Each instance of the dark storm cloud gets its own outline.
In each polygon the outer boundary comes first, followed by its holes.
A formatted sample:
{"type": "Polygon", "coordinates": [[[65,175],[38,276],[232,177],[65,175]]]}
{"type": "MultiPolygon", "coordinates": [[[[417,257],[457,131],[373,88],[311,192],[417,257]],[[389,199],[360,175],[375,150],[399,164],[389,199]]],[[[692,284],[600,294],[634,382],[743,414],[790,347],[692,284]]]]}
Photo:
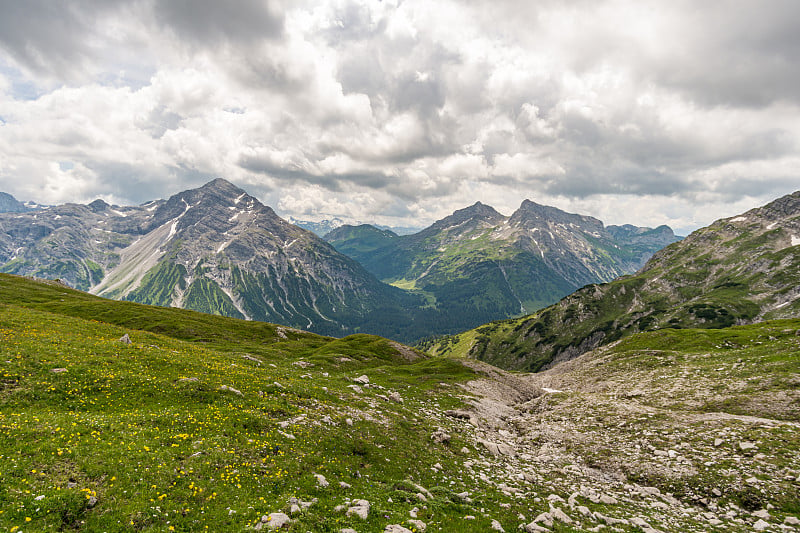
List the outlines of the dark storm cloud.
{"type": "Polygon", "coordinates": [[[179,37],[204,46],[212,46],[222,41],[238,43],[264,39],[277,39],[282,35],[284,20],[282,10],[276,2],[260,0],[156,0],[153,9],[156,20],[176,33],[179,37]]]}
{"type": "Polygon", "coordinates": [[[79,69],[82,63],[95,53],[89,39],[95,32],[94,26],[98,19],[117,8],[121,2],[93,0],[79,3],[39,0],[0,0],[0,45],[22,66],[40,74],[55,75],[71,78],[70,71],[79,69]]]}
{"type": "Polygon", "coordinates": [[[289,184],[299,182],[310,184],[319,185],[330,191],[340,192],[346,189],[344,185],[348,183],[375,189],[382,189],[392,182],[393,178],[381,173],[355,172],[349,173],[328,173],[316,174],[298,169],[289,169],[284,166],[274,164],[269,158],[254,156],[244,156],[239,161],[239,165],[245,169],[267,175],[280,181],[289,184]]]}
{"type": "Polygon", "coordinates": [[[687,18],[687,34],[674,37],[687,40],[685,46],[678,47],[678,53],[641,67],[648,70],[653,69],[654,77],[659,83],[685,91],[704,105],[767,106],[777,100],[784,100],[800,103],[800,69],[797,65],[800,57],[800,3],[795,0],[768,0],[759,2],[742,1],[689,3],[693,11],[687,18]]]}

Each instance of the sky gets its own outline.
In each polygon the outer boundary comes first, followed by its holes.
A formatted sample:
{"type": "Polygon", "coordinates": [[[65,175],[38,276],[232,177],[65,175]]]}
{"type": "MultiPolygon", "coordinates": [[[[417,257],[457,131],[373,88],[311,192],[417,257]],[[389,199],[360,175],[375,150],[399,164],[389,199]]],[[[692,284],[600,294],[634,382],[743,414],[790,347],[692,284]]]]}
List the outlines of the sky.
{"type": "Polygon", "coordinates": [[[0,0],[0,190],[39,203],[88,202],[97,198],[125,206],[161,198],[223,176],[286,216],[315,221],[338,216],[346,221],[420,227],[479,200],[509,215],[526,199],[596,217],[608,224],[670,225],[681,234],[800,189],[800,3],[795,0],[616,0],[368,1],[176,0],[55,2],[50,0],[0,0]]]}

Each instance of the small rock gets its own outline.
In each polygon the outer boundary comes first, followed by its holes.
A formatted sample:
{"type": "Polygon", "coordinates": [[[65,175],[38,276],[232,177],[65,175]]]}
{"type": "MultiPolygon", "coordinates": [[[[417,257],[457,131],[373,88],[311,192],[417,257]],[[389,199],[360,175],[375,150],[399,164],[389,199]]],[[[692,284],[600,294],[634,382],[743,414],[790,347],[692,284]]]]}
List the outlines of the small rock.
{"type": "Polygon", "coordinates": [[[600,495],[599,499],[600,503],[606,504],[609,505],[614,505],[618,503],[618,501],[613,497],[603,494],[604,495],[600,495]]]}
{"type": "Polygon", "coordinates": [[[459,451],[463,454],[469,454],[469,449],[465,447],[461,447],[463,448],[459,451]]]}
{"type": "Polygon", "coordinates": [[[759,480],[755,477],[750,477],[745,480],[745,482],[749,484],[754,485],[759,483],[759,480]]]}
{"type": "Polygon", "coordinates": [[[345,422],[347,426],[353,426],[353,420],[350,418],[346,418],[345,422]]]}
{"type": "Polygon", "coordinates": [[[722,496],[722,492],[719,489],[715,488],[713,489],[712,490],[712,494],[716,497],[720,497],[722,496]]]}
{"type": "Polygon", "coordinates": [[[770,513],[765,509],[761,509],[750,513],[757,518],[761,518],[766,520],[770,518],[770,513]]]}
{"type": "Polygon", "coordinates": [[[360,386],[351,384],[351,385],[346,386],[351,389],[356,393],[358,394],[362,394],[363,392],[362,388],[360,386]]]}
{"type": "Polygon", "coordinates": [[[500,522],[494,519],[491,522],[491,529],[497,531],[501,532],[505,532],[500,522]]]}
{"type": "Polygon", "coordinates": [[[525,531],[529,533],[534,533],[547,532],[551,531],[535,522],[532,522],[524,526],[525,531]]]}
{"type": "Polygon", "coordinates": [[[132,344],[132,342],[128,334],[127,333],[122,336],[122,337],[118,339],[118,342],[125,344],[132,344]]]}
{"type": "Polygon", "coordinates": [[[355,515],[364,520],[366,520],[368,516],[370,509],[370,503],[366,500],[360,499],[354,501],[351,507],[347,510],[346,514],[349,516],[351,515],[355,515]]]}
{"type": "Polygon", "coordinates": [[[574,521],[559,508],[555,507],[551,509],[550,514],[554,519],[564,523],[570,524],[574,521]]]}
{"type": "Polygon", "coordinates": [[[719,438],[716,438],[714,441],[714,447],[718,447],[722,445],[724,443],[723,439],[719,438]]]}
{"type": "Polygon", "coordinates": [[[444,429],[440,428],[436,428],[438,429],[431,435],[431,439],[435,442],[445,444],[449,443],[451,439],[451,435],[447,433],[444,429]]]}
{"type": "Polygon", "coordinates": [[[427,524],[420,520],[412,519],[407,521],[407,523],[414,527],[417,531],[421,532],[425,532],[427,527],[427,524]]]}
{"type": "Polygon", "coordinates": [[[87,507],[89,508],[93,508],[98,502],[98,501],[97,497],[93,496],[91,496],[87,501],[87,507]]]}
{"type": "Polygon", "coordinates": [[[44,499],[46,497],[43,495],[39,495],[34,498],[35,501],[39,501],[44,499]]]}
{"type": "Polygon", "coordinates": [[[255,357],[248,354],[243,354],[242,357],[247,360],[249,360],[255,362],[259,364],[261,364],[264,362],[259,359],[255,357]]]}
{"type": "Polygon", "coordinates": [[[419,509],[416,506],[409,511],[409,515],[413,518],[417,518],[419,509]]]}
{"type": "Polygon", "coordinates": [[[800,525],[800,519],[794,516],[786,516],[783,523],[791,526],[796,526],[800,525]]]}
{"type": "Polygon", "coordinates": [[[399,393],[395,391],[391,391],[393,392],[388,393],[388,398],[392,401],[396,402],[397,403],[403,403],[403,399],[399,393]]]}
{"type": "Polygon", "coordinates": [[[592,512],[587,507],[583,506],[577,506],[577,511],[583,516],[588,518],[592,516],[592,512]]]}
{"type": "Polygon", "coordinates": [[[339,533],[357,533],[356,530],[355,530],[351,528],[344,528],[346,529],[341,529],[339,533]]]}
{"type": "Polygon", "coordinates": [[[747,451],[751,450],[756,449],[756,447],[755,443],[747,441],[743,441],[739,443],[739,449],[744,452],[747,451]]]}
{"type": "Polygon", "coordinates": [[[313,367],[316,366],[312,363],[300,360],[292,363],[292,365],[297,366],[304,369],[313,367]]]}
{"type": "Polygon", "coordinates": [[[220,386],[219,390],[224,391],[231,392],[237,395],[242,396],[244,395],[241,391],[234,388],[226,385],[221,385],[223,386],[220,386]]]}
{"type": "Polygon", "coordinates": [[[643,519],[639,517],[635,517],[630,519],[630,523],[633,525],[643,529],[647,529],[651,528],[651,527],[648,522],[647,522],[643,519]]]}
{"type": "Polygon", "coordinates": [[[768,528],[769,528],[770,524],[767,522],[761,519],[760,519],[753,524],[753,529],[757,531],[762,531],[768,528]]]}
{"type": "Polygon", "coordinates": [[[413,533],[412,531],[400,525],[396,524],[390,524],[385,527],[384,533],[413,533]]]}
{"type": "Polygon", "coordinates": [[[288,433],[278,430],[278,433],[290,440],[294,440],[297,438],[292,434],[288,433]]]}
{"type": "Polygon", "coordinates": [[[339,482],[339,484],[340,488],[345,489],[350,489],[351,487],[351,485],[345,482],[339,482]]]}
{"type": "Polygon", "coordinates": [[[291,524],[292,520],[284,513],[270,513],[267,517],[267,515],[262,516],[260,523],[256,525],[255,529],[259,530],[263,528],[264,524],[269,530],[275,530],[291,524]]]}
{"type": "Polygon", "coordinates": [[[290,508],[290,514],[293,515],[297,514],[301,512],[301,510],[300,506],[296,504],[292,504],[290,508]]]}
{"type": "Polygon", "coordinates": [[[550,513],[544,512],[537,516],[533,521],[535,523],[539,523],[543,524],[548,527],[553,527],[553,521],[552,517],[550,513]]]}
{"type": "Polygon", "coordinates": [[[315,479],[316,478],[317,482],[317,486],[321,488],[326,488],[329,486],[329,482],[326,479],[324,475],[318,474],[314,474],[315,479]]]}
{"type": "Polygon", "coordinates": [[[352,379],[354,382],[363,385],[369,384],[370,381],[368,377],[369,376],[363,375],[360,376],[352,379]]]}
{"type": "Polygon", "coordinates": [[[67,369],[65,368],[54,368],[50,370],[50,372],[55,373],[60,373],[67,372],[67,369]]]}
{"type": "Polygon", "coordinates": [[[180,378],[179,377],[178,382],[199,382],[199,379],[196,377],[189,377],[187,378],[180,378]]]}

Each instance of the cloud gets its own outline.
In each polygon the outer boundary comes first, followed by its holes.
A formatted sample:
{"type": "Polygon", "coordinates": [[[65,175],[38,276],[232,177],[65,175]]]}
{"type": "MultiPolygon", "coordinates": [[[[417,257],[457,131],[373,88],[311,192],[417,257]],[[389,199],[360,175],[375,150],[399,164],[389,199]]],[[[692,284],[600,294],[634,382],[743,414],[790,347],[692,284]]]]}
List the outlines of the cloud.
{"type": "Polygon", "coordinates": [[[699,224],[725,214],[726,206],[758,205],[796,188],[796,164],[800,156],[800,72],[793,65],[800,52],[800,6],[792,0],[716,3],[609,0],[458,2],[343,0],[316,2],[166,0],[61,2],[0,0],[0,190],[44,202],[81,201],[99,196],[138,203],[223,176],[257,193],[287,214],[330,216],[403,225],[424,224],[480,199],[510,213],[524,196],[604,218],[626,213],[641,218],[614,222],[699,224]]]}

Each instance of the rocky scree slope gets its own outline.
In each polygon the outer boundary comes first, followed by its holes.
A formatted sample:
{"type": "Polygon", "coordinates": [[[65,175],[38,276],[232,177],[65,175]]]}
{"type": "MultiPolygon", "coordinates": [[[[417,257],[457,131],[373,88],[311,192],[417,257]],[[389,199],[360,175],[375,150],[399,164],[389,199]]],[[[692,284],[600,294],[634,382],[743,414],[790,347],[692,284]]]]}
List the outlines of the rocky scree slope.
{"type": "Polygon", "coordinates": [[[460,355],[484,360],[505,368],[535,370],[566,360],[635,332],[666,328],[706,327],[718,328],[770,319],[800,317],[800,193],[796,192],[741,215],[720,220],[655,254],[640,272],[602,285],[589,285],[536,314],[518,319],[492,323],[458,335],[441,339],[429,347],[431,353],[460,355]]]}
{"type": "Polygon", "coordinates": [[[604,226],[600,221],[591,217],[573,214],[526,200],[512,216],[507,217],[481,202],[457,211],[415,235],[401,236],[366,225],[339,227],[324,237],[341,252],[357,260],[380,279],[402,288],[418,291],[425,296],[431,308],[443,311],[451,323],[451,330],[461,329],[501,317],[509,317],[534,311],[552,303],[585,284],[607,281],[640,268],[652,253],[678,239],[666,225],[655,229],[628,226],[604,226]]]}
{"type": "Polygon", "coordinates": [[[219,178],[199,188],[136,207],[117,207],[98,200],[86,206],[69,204],[28,213],[0,215],[0,271],[43,278],[58,278],[72,286],[106,297],[165,306],[173,306],[246,319],[278,322],[327,334],[343,335],[361,328],[395,337],[404,336],[393,323],[412,324],[400,305],[409,297],[397,289],[382,284],[351,259],[339,253],[316,236],[281,219],[271,209],[228,182],[219,178]]]}

